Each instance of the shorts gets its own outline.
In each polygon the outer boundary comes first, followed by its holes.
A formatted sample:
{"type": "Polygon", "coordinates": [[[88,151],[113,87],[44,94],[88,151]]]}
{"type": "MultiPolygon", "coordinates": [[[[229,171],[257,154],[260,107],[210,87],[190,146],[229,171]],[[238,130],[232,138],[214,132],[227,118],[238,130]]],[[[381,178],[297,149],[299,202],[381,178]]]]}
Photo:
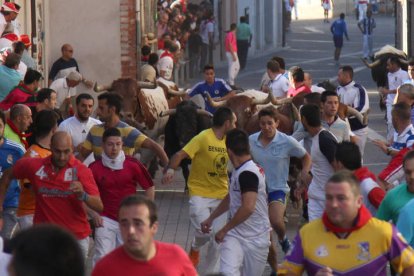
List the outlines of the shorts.
{"type": "Polygon", "coordinates": [[[274,202],[279,202],[283,204],[284,205],[286,205],[287,201],[287,197],[288,195],[284,192],[280,190],[276,190],[278,191],[275,191],[268,193],[268,204],[270,204],[274,202]]]}
{"type": "Polygon", "coordinates": [[[342,48],[343,44],[343,37],[341,36],[333,36],[333,40],[334,42],[335,48],[342,48]]]}

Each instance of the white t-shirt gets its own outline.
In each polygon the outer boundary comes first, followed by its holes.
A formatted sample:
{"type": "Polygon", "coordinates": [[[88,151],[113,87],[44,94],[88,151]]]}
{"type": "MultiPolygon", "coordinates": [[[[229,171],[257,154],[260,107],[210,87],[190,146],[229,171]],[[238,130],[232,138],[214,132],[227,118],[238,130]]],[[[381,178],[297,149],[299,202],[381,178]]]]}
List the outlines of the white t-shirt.
{"type": "Polygon", "coordinates": [[[164,78],[171,81],[173,69],[174,67],[174,63],[173,59],[169,56],[165,56],[161,58],[158,63],[158,69],[160,73],[161,69],[162,71],[166,71],[165,72],[164,78]]]}
{"type": "Polygon", "coordinates": [[[209,44],[209,33],[214,33],[214,24],[212,21],[208,20],[205,20],[201,22],[200,31],[200,35],[204,44],[209,44]]]}
{"type": "Polygon", "coordinates": [[[87,135],[92,127],[92,126],[103,123],[99,120],[91,117],[89,117],[87,121],[83,122],[79,121],[79,119],[75,116],[73,116],[63,121],[59,126],[59,131],[63,131],[67,132],[71,135],[72,139],[73,145],[75,148],[86,140],[87,135]]]}
{"type": "MultiPolygon", "coordinates": [[[[399,69],[399,70],[393,73],[390,73],[390,71],[387,75],[388,79],[388,84],[389,90],[395,90],[407,80],[409,80],[409,74],[405,71],[401,69],[399,69]]],[[[393,104],[394,103],[394,99],[396,94],[388,94],[387,97],[386,102],[389,103],[393,104]]]]}
{"type": "Polygon", "coordinates": [[[7,24],[7,20],[6,22],[4,15],[0,13],[0,36],[1,36],[5,29],[7,24]]]}
{"type": "Polygon", "coordinates": [[[13,42],[10,40],[4,37],[3,37],[1,38],[0,39],[0,50],[6,48],[12,48],[12,46],[13,42]]]}
{"type": "Polygon", "coordinates": [[[269,88],[270,88],[272,92],[275,97],[279,97],[285,98],[287,94],[289,87],[289,81],[282,75],[284,74],[279,74],[272,80],[270,80],[269,84],[269,88]]]}
{"type": "Polygon", "coordinates": [[[59,78],[52,82],[52,83],[49,88],[57,92],[57,102],[56,107],[59,108],[62,104],[66,98],[69,98],[76,95],[76,88],[74,87],[70,87],[67,85],[66,78],[59,78]]]}
{"type": "Polygon", "coordinates": [[[244,221],[229,231],[229,234],[237,237],[239,236],[245,239],[254,239],[271,230],[268,213],[268,207],[265,178],[264,171],[255,163],[251,159],[232,172],[232,176],[230,180],[229,191],[230,200],[229,211],[229,218],[233,217],[241,206],[242,204],[242,196],[243,190],[253,191],[251,187],[241,187],[240,178],[247,173],[251,175],[254,174],[257,178],[258,185],[257,186],[257,198],[254,212],[244,221]]]}

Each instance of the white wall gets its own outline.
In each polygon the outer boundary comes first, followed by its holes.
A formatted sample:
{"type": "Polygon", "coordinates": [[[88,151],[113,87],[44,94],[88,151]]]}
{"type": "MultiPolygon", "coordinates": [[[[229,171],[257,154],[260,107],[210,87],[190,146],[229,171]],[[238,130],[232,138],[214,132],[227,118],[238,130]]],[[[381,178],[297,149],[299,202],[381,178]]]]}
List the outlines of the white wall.
{"type": "Polygon", "coordinates": [[[81,73],[87,78],[91,80],[98,80],[103,83],[108,83],[121,76],[121,68],[120,57],[121,53],[120,40],[120,3],[116,0],[90,0],[86,1],[80,0],[63,1],[47,0],[47,14],[48,18],[46,28],[46,44],[47,66],[46,71],[49,71],[53,62],[61,56],[61,44],[68,43],[74,47],[74,57],[77,61],[79,65],[81,73]]]}

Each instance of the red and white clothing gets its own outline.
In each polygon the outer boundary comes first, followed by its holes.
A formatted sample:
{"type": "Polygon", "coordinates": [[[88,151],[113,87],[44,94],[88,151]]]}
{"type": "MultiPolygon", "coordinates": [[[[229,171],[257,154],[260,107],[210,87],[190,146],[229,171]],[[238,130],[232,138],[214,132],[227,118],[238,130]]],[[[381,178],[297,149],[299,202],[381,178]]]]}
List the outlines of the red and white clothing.
{"type": "Polygon", "coordinates": [[[121,201],[127,196],[136,193],[137,183],[145,190],[155,185],[154,184],[148,172],[142,164],[134,158],[126,155],[122,170],[113,170],[103,165],[102,160],[94,161],[89,167],[97,184],[104,207],[103,211],[100,215],[108,217],[114,220],[118,220],[118,212],[121,201]]]}
{"type": "Polygon", "coordinates": [[[236,36],[234,31],[229,31],[231,32],[228,32],[225,38],[225,43],[226,55],[228,63],[228,81],[230,85],[234,85],[235,83],[235,78],[236,78],[238,74],[240,69],[240,65],[239,60],[237,54],[237,41],[236,36]],[[232,55],[235,55],[235,59],[234,61],[234,56],[232,55]]]}
{"type": "Polygon", "coordinates": [[[311,89],[305,85],[303,84],[295,88],[293,87],[289,88],[287,97],[294,97],[300,93],[312,93],[311,89]]]}
{"type": "Polygon", "coordinates": [[[377,184],[375,175],[369,171],[367,167],[362,167],[354,171],[354,174],[360,182],[360,190],[363,197],[363,202],[364,204],[370,212],[372,216],[375,216],[380,204],[385,196],[385,191],[377,184]]]}
{"type": "Polygon", "coordinates": [[[158,65],[158,68],[159,72],[164,71],[164,75],[161,77],[163,77],[168,80],[171,80],[174,67],[174,57],[172,53],[171,53],[167,50],[165,50],[160,56],[160,57],[157,67],[158,65]]]}
{"type": "Polygon", "coordinates": [[[36,205],[34,217],[34,224],[43,223],[51,223],[59,225],[65,228],[71,232],[80,240],[87,238],[91,232],[84,207],[82,202],[70,189],[70,183],[76,179],[82,183],[84,191],[91,196],[95,196],[99,195],[98,189],[90,170],[72,155],[69,160],[66,166],[55,173],[50,157],[42,158],[24,158],[17,161],[13,168],[13,174],[16,179],[28,179],[35,194],[36,201],[36,205]]]}
{"type": "Polygon", "coordinates": [[[103,258],[95,267],[92,273],[92,276],[111,276],[115,275],[132,276],[138,275],[145,276],[159,275],[180,276],[196,276],[197,274],[196,270],[183,249],[177,245],[155,241],[156,253],[154,257],[148,261],[141,261],[134,259],[127,253],[123,247],[119,247],[103,258]]]}

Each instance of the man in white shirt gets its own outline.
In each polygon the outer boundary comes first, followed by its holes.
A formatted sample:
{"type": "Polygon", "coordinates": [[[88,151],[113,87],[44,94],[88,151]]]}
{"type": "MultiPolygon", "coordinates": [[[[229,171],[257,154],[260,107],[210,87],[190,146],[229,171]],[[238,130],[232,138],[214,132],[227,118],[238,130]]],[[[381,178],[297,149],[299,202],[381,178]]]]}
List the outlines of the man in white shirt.
{"type": "Polygon", "coordinates": [[[278,62],[274,60],[270,60],[267,64],[267,73],[270,79],[268,86],[264,86],[264,92],[266,92],[271,91],[276,98],[286,98],[287,93],[289,88],[289,81],[283,75],[280,69],[280,66],[278,62]]]}
{"type": "Polygon", "coordinates": [[[388,89],[384,87],[380,88],[379,92],[386,96],[386,101],[387,133],[387,142],[392,140],[394,131],[392,123],[392,114],[391,116],[392,107],[397,90],[397,88],[401,85],[406,81],[409,80],[409,76],[407,72],[401,69],[401,65],[399,59],[396,57],[390,57],[387,61],[387,65],[388,75],[387,73],[388,81],[388,89]]]}
{"type": "Polygon", "coordinates": [[[77,156],[81,147],[86,138],[89,131],[93,126],[97,124],[101,124],[101,121],[91,117],[93,111],[94,101],[93,97],[88,94],[84,93],[77,96],[76,101],[76,111],[75,115],[63,121],[59,126],[59,131],[65,131],[69,133],[72,138],[74,148],[74,155],[77,156]]]}
{"type": "Polygon", "coordinates": [[[160,56],[157,66],[159,71],[160,76],[167,80],[171,80],[173,76],[174,62],[174,57],[178,50],[178,46],[174,43],[171,43],[160,56]]]}
{"type": "Polygon", "coordinates": [[[74,71],[69,73],[68,77],[58,79],[52,82],[49,88],[57,92],[57,102],[56,107],[62,111],[62,115],[66,118],[68,114],[72,104],[71,102],[76,95],[76,86],[80,83],[82,79],[82,75],[76,71],[74,71]]]}
{"type": "MultiPolygon", "coordinates": [[[[338,72],[338,81],[339,85],[337,88],[337,92],[340,98],[340,102],[349,106],[355,109],[361,113],[366,113],[369,109],[369,100],[368,95],[366,89],[362,85],[358,84],[353,81],[353,68],[350,66],[341,66],[338,72]]],[[[357,143],[362,155],[363,156],[368,133],[368,126],[359,121],[355,116],[349,117],[349,123],[351,127],[351,131],[358,137],[357,143]]]]}

